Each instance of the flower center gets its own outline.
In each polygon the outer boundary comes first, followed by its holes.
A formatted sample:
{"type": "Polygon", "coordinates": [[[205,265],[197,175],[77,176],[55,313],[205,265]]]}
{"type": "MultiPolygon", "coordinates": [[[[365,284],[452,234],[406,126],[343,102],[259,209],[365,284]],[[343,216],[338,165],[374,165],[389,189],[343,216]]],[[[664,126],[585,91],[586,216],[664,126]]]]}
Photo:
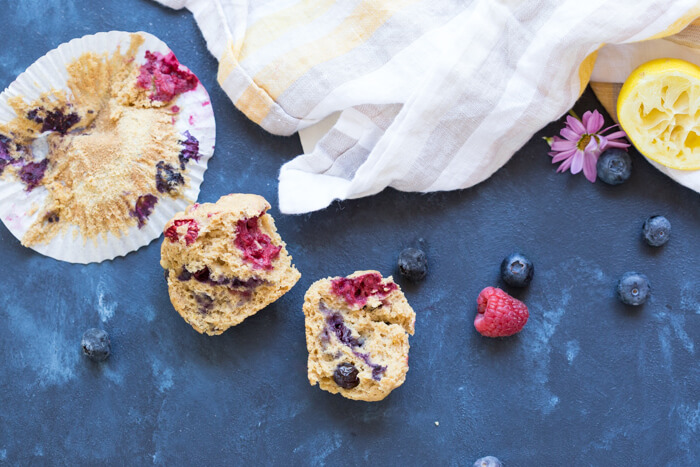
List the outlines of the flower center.
{"type": "Polygon", "coordinates": [[[583,134],[577,145],[578,149],[583,150],[586,148],[589,143],[591,139],[592,135],[588,134],[583,134]]]}
{"type": "Polygon", "coordinates": [[[582,151],[585,151],[586,147],[590,143],[591,139],[594,139],[597,147],[593,149],[593,153],[597,154],[600,149],[600,137],[596,134],[583,134],[579,140],[577,144],[577,148],[582,151]]]}

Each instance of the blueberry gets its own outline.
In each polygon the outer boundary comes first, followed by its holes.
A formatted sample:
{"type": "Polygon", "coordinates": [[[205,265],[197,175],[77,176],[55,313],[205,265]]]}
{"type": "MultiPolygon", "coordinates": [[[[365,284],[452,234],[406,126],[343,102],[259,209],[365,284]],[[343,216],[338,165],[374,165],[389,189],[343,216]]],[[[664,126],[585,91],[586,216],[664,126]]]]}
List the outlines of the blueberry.
{"type": "Polygon", "coordinates": [[[81,343],[84,354],[92,360],[97,362],[106,360],[110,354],[110,342],[108,334],[103,330],[95,328],[90,328],[84,334],[81,343]]]}
{"type": "Polygon", "coordinates": [[[526,287],[532,280],[534,273],[534,266],[532,262],[523,255],[519,253],[514,253],[504,258],[501,264],[501,276],[504,282],[509,285],[515,287],[526,287]]]}
{"type": "Polygon", "coordinates": [[[210,278],[210,270],[207,266],[203,266],[205,267],[197,271],[192,274],[198,282],[207,282],[210,278]]]}
{"type": "Polygon", "coordinates": [[[617,293],[619,298],[624,304],[636,306],[640,305],[646,302],[651,292],[650,284],[648,279],[644,274],[640,274],[633,272],[627,272],[620,279],[617,286],[617,293]]]}
{"type": "Polygon", "coordinates": [[[70,128],[80,121],[80,117],[75,113],[68,113],[63,109],[46,110],[44,107],[39,107],[29,111],[27,114],[28,119],[42,124],[41,132],[50,131],[55,131],[65,135],[70,128]]]}
{"type": "Polygon", "coordinates": [[[212,307],[214,303],[214,299],[209,295],[205,293],[194,293],[194,298],[196,302],[199,306],[199,312],[206,315],[210,312],[212,307]]]}
{"type": "Polygon", "coordinates": [[[68,113],[59,108],[53,111],[47,111],[42,126],[42,132],[49,131],[55,131],[65,135],[70,128],[80,121],[80,117],[74,112],[68,113]]]}
{"type": "Polygon", "coordinates": [[[603,152],[600,156],[596,164],[597,172],[597,176],[604,182],[611,185],[618,185],[628,180],[631,174],[632,166],[631,158],[627,152],[619,148],[612,148],[603,152]]]}
{"type": "Polygon", "coordinates": [[[183,267],[179,275],[178,276],[178,280],[183,281],[188,281],[191,279],[192,275],[186,268],[187,267],[183,267]]]}
{"type": "Polygon", "coordinates": [[[141,229],[146,223],[146,221],[153,211],[154,207],[158,203],[158,198],[151,194],[144,194],[146,195],[139,196],[136,201],[134,210],[130,211],[130,215],[137,218],[138,228],[141,229]]]}
{"type": "Polygon", "coordinates": [[[29,162],[22,166],[19,171],[19,177],[26,186],[26,191],[30,191],[38,186],[41,182],[44,176],[49,163],[48,159],[44,159],[39,162],[29,162]]]}
{"type": "Polygon", "coordinates": [[[351,389],[356,387],[359,385],[360,381],[358,377],[358,370],[352,363],[341,363],[336,368],[333,375],[333,378],[336,384],[341,387],[347,389],[351,389]]]}
{"type": "Polygon", "coordinates": [[[173,166],[162,161],[159,161],[156,165],[156,187],[158,192],[163,193],[168,193],[172,194],[178,192],[180,185],[184,185],[185,180],[181,173],[173,166]]]}
{"type": "Polygon", "coordinates": [[[0,133],[0,174],[1,176],[6,166],[12,164],[13,160],[12,156],[10,155],[8,146],[10,139],[0,133]]]}
{"type": "MultiPolygon", "coordinates": [[[[334,312],[326,317],[326,323],[330,331],[335,334],[339,341],[345,345],[351,347],[361,347],[363,344],[363,340],[353,337],[352,330],[345,325],[343,318],[339,312],[334,312]]],[[[323,306],[326,310],[325,305],[324,304],[323,306]]]]}
{"type": "Polygon", "coordinates": [[[667,218],[663,216],[651,216],[644,222],[642,231],[643,237],[647,244],[656,247],[664,245],[670,239],[671,229],[671,225],[667,218]]]}
{"type": "Polygon", "coordinates": [[[473,464],[473,467],[502,467],[503,465],[497,457],[491,456],[487,456],[479,459],[473,464]]]}
{"type": "Polygon", "coordinates": [[[427,259],[426,255],[422,250],[414,248],[407,248],[400,252],[398,260],[398,265],[401,275],[412,281],[418,281],[424,278],[427,273],[427,259]]]}
{"type": "Polygon", "coordinates": [[[180,163],[180,167],[184,170],[187,163],[191,160],[199,161],[201,155],[199,152],[199,141],[186,130],[183,135],[187,138],[179,143],[183,146],[183,147],[178,156],[180,163]]]}

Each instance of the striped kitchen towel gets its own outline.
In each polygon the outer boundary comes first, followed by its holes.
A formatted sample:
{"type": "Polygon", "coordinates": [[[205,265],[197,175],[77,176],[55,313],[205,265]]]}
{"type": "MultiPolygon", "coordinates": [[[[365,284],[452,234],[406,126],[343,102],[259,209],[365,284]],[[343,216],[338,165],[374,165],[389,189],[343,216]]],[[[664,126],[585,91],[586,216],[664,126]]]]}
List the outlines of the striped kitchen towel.
{"type": "Polygon", "coordinates": [[[700,14],[700,3],[696,0],[204,0],[156,0],[175,9],[185,7],[192,11],[212,54],[219,60],[218,81],[238,109],[269,132],[287,136],[309,127],[338,112],[339,118],[310,151],[283,165],[279,178],[279,207],[283,213],[302,213],[324,208],[334,200],[372,195],[390,186],[399,190],[425,192],[469,187],[486,179],[505,163],[534,133],[569,110],[588,83],[602,44],[625,44],[677,34],[700,14]]]}

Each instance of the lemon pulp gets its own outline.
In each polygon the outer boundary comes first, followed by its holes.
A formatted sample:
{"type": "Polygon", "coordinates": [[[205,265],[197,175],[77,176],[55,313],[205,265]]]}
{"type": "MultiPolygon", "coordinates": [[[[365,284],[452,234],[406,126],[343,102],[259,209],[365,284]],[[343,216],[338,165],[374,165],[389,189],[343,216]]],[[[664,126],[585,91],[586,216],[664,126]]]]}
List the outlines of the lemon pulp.
{"type": "Polygon", "coordinates": [[[635,69],[625,82],[620,92],[617,105],[618,118],[621,126],[637,149],[647,157],[668,167],[683,170],[693,170],[700,169],[700,67],[680,59],[658,59],[646,63],[635,69]]]}

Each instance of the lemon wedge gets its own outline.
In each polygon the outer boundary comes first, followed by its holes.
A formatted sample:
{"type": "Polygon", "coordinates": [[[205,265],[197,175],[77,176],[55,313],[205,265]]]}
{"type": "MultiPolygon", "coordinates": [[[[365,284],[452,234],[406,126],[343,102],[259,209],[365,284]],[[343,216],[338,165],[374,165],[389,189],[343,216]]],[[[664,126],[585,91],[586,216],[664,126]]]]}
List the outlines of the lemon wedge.
{"type": "Polygon", "coordinates": [[[632,72],[623,85],[618,98],[617,111],[619,122],[631,141],[643,155],[667,167],[683,170],[700,170],[700,67],[679,59],[658,59],[643,64],[632,72]]]}

